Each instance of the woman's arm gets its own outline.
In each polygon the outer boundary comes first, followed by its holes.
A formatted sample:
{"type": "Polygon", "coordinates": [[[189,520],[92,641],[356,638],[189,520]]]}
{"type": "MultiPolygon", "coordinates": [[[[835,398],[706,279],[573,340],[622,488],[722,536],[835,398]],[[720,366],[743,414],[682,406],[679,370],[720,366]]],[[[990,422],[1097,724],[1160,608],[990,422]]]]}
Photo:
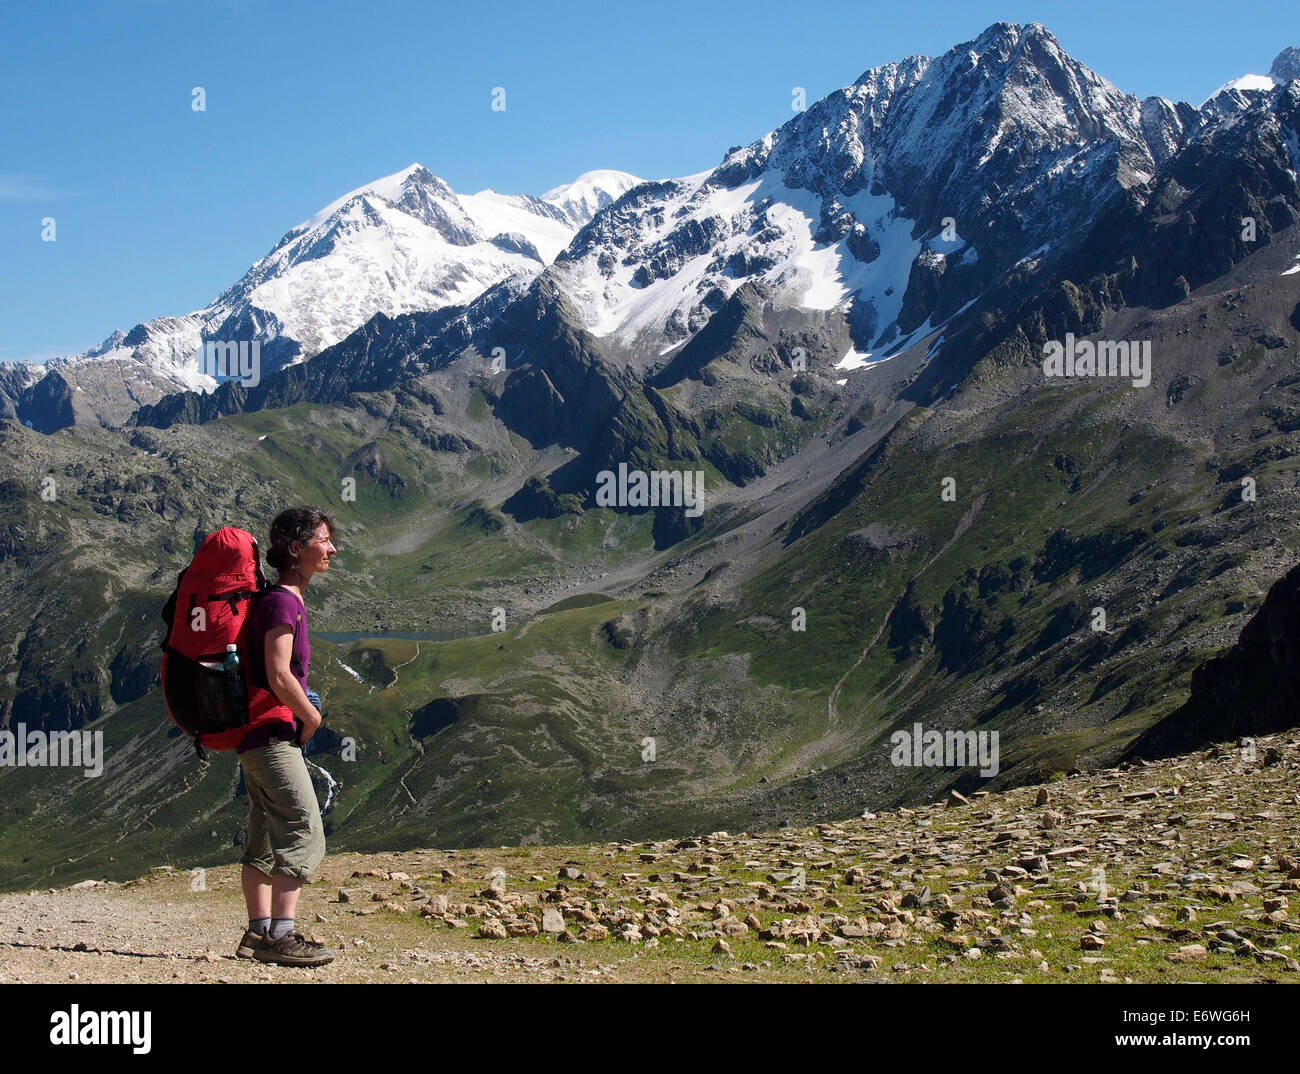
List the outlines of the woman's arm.
{"type": "Polygon", "coordinates": [[[293,629],[289,624],[282,623],[273,627],[267,632],[265,640],[265,661],[268,683],[272,691],[280,701],[291,709],[303,725],[300,744],[305,745],[319,728],[323,718],[308,699],[299,681],[290,668],[294,640],[293,629]]]}

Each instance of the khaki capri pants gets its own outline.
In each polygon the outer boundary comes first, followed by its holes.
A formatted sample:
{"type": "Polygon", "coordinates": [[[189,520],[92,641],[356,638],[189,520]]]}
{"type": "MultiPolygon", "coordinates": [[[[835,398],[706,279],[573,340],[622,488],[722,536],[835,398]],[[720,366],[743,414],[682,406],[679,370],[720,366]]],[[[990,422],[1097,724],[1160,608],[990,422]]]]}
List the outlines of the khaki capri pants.
{"type": "Polygon", "coordinates": [[[245,851],[240,860],[268,876],[285,875],[310,884],[325,852],[325,842],[320,808],[301,749],[289,742],[279,741],[239,754],[250,802],[248,829],[245,851]]]}

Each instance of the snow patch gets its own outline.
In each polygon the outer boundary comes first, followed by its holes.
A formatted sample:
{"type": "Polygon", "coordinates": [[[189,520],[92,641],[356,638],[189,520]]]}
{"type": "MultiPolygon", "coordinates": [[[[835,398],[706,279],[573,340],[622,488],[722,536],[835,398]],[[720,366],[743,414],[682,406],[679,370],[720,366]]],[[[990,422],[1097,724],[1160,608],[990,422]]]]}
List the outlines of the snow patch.
{"type": "Polygon", "coordinates": [[[945,230],[941,230],[934,236],[925,242],[926,249],[933,253],[946,257],[950,257],[966,248],[968,243],[955,228],[951,228],[952,240],[945,238],[945,230]]]}
{"type": "Polygon", "coordinates": [[[876,308],[875,332],[885,331],[899,316],[913,261],[923,249],[922,241],[911,238],[914,222],[898,214],[895,200],[887,194],[870,195],[870,182],[857,194],[840,196],[840,202],[869,233],[880,254],[866,265],[849,252],[847,237],[830,244],[813,241],[824,203],[820,194],[786,185],[783,176],[774,166],[748,182],[732,188],[704,184],[711,172],[677,181],[677,189],[629,223],[635,234],[595,246],[577,261],[557,264],[565,288],[589,332],[599,338],[611,337],[631,348],[639,338],[652,339],[668,321],[697,308],[703,295],[715,286],[729,297],[744,281],[720,269],[734,256],[767,258],[771,263],[758,275],[805,309],[832,310],[855,296],[876,308]],[[671,274],[643,284],[633,276],[670,235],[693,224],[717,234],[706,251],[674,265],[671,274]],[[776,237],[756,243],[754,233],[759,217],[776,237]],[[639,249],[642,256],[625,265],[627,248],[639,249]]]}
{"type": "Polygon", "coordinates": [[[1029,253],[1019,260],[1014,267],[1018,267],[1035,264],[1050,250],[1053,244],[1049,242],[1042,245],[1029,253]]]}
{"type": "Polygon", "coordinates": [[[467,214],[485,235],[494,236],[504,233],[519,233],[530,241],[548,265],[569,244],[574,234],[573,228],[557,220],[548,219],[527,208],[527,199],[520,196],[500,194],[489,189],[472,195],[458,197],[467,214]]]}
{"type": "Polygon", "coordinates": [[[1282,132],[1285,144],[1291,160],[1293,176],[1300,179],[1300,134],[1297,130],[1284,128],[1282,132]]]}
{"type": "Polygon", "coordinates": [[[1220,94],[1234,90],[1242,92],[1257,91],[1271,91],[1279,84],[1271,76],[1248,74],[1228,82],[1221,86],[1206,98],[1199,107],[1202,109],[1220,94]]]}
{"type": "Polygon", "coordinates": [[[871,352],[860,352],[851,347],[842,359],[832,367],[836,369],[851,370],[862,368],[871,363],[867,362],[872,356],[871,352]]]}
{"type": "Polygon", "coordinates": [[[341,658],[336,655],[335,660],[342,669],[359,684],[364,684],[364,680],[360,674],[352,668],[343,662],[341,658]]]}

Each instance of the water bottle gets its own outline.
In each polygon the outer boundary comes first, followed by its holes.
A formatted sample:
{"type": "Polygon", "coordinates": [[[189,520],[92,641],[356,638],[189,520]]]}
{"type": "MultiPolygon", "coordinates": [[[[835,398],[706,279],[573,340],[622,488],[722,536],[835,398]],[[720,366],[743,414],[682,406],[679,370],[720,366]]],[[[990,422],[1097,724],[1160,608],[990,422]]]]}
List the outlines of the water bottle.
{"type": "Polygon", "coordinates": [[[226,653],[223,663],[226,679],[226,688],[225,692],[227,708],[232,714],[241,711],[246,702],[246,689],[236,643],[229,643],[226,647],[226,653]]]}

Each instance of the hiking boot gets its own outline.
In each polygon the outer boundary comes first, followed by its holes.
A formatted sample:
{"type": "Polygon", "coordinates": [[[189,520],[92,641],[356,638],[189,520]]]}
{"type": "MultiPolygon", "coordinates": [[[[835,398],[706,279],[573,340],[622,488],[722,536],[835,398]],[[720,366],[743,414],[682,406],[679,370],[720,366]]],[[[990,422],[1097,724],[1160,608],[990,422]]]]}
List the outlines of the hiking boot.
{"type": "Polygon", "coordinates": [[[254,957],[254,953],[257,947],[264,942],[265,934],[246,929],[237,948],[236,957],[242,959],[250,959],[254,957]]]}
{"type": "Polygon", "coordinates": [[[333,960],[334,954],[322,944],[309,940],[299,932],[289,932],[276,941],[266,937],[260,938],[260,944],[253,949],[253,957],[260,961],[292,966],[314,966],[323,965],[333,960]]]}

